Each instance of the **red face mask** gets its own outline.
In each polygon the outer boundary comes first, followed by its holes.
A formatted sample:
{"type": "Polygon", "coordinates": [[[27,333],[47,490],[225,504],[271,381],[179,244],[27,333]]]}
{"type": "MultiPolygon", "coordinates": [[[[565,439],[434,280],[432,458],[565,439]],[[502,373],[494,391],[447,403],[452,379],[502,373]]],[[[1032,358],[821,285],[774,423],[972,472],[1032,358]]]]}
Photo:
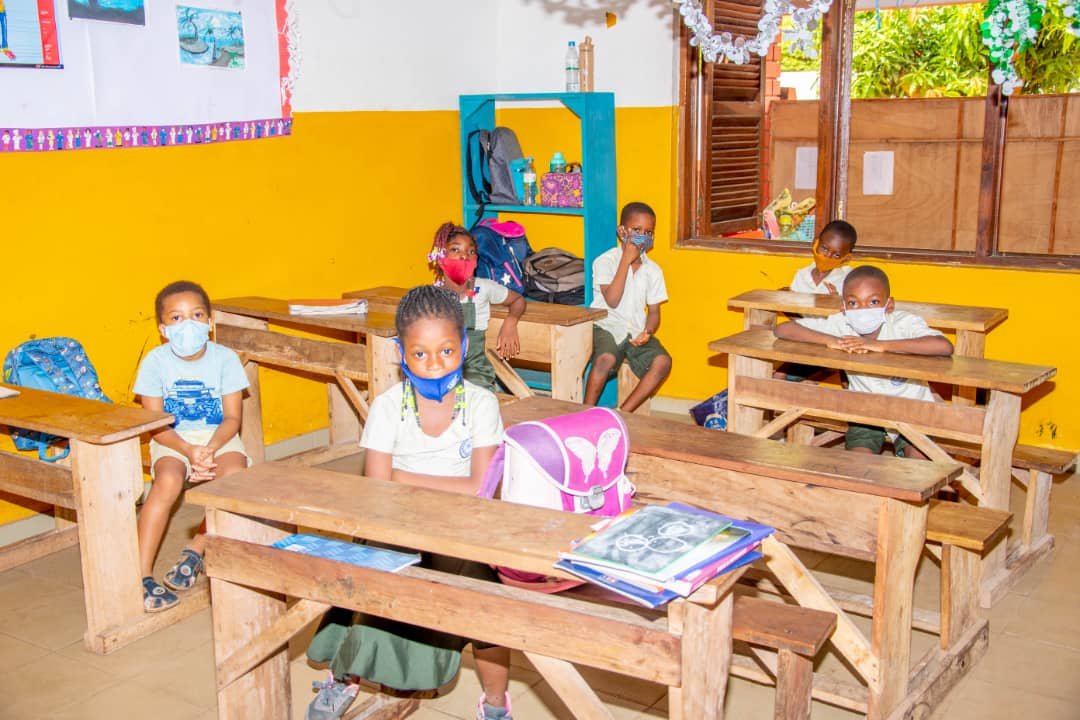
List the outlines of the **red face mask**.
{"type": "Polygon", "coordinates": [[[445,257],[439,259],[438,264],[447,278],[456,285],[464,285],[474,276],[477,265],[477,259],[462,259],[445,257]]]}

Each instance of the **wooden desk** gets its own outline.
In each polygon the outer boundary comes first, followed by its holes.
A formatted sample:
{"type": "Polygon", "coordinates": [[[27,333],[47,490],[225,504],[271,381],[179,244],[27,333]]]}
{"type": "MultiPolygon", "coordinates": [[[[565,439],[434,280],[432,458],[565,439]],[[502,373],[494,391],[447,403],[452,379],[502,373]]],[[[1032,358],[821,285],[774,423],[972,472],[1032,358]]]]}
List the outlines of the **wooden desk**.
{"type": "MultiPolygon", "coordinates": [[[[550,365],[552,377],[552,397],[580,403],[583,399],[583,386],[584,372],[592,353],[592,323],[607,316],[607,310],[529,301],[518,325],[521,349],[516,359],[550,365]]],[[[384,286],[375,288],[344,293],[342,297],[367,299],[371,311],[395,312],[399,301],[408,290],[398,287],[384,286]]],[[[488,348],[494,348],[504,320],[508,314],[507,307],[500,305],[492,305],[490,322],[486,334],[488,348]]],[[[492,361],[497,373],[510,389],[524,385],[524,381],[505,364],[492,361]],[[514,376],[506,378],[507,371],[514,376]]]]}
{"type": "MultiPolygon", "coordinates": [[[[803,606],[835,613],[839,621],[831,641],[865,686],[816,678],[813,696],[876,718],[906,717],[922,705],[933,707],[985,649],[988,636],[986,621],[978,618],[970,571],[975,565],[969,553],[948,552],[957,561],[943,571],[943,608],[941,615],[913,609],[914,574],[925,542],[930,497],[961,471],[957,463],[913,462],[895,458],[846,455],[829,449],[781,443],[625,413],[631,451],[628,472],[637,489],[637,499],[649,502],[683,501],[771,525],[777,533],[763,544],[764,564],[777,582],[803,606]],[[875,562],[875,576],[873,600],[823,588],[788,546],[875,562]],[[941,633],[941,643],[911,669],[911,634],[912,627],[941,633]],[[869,638],[855,625],[851,614],[872,616],[872,626],[869,638]]],[[[580,410],[580,406],[534,397],[501,406],[504,425],[580,410]]],[[[758,682],[770,684],[756,663],[744,664],[736,657],[731,673],[758,682]]]]}
{"type": "MultiPolygon", "coordinates": [[[[1010,498],[1012,454],[1017,440],[1022,395],[1056,375],[1056,368],[956,356],[948,358],[881,353],[852,354],[818,345],[777,339],[771,329],[755,328],[708,344],[712,351],[729,354],[729,431],[746,434],[765,432],[765,410],[779,411],[780,417],[769,423],[768,436],[805,416],[884,426],[898,431],[932,460],[947,460],[950,456],[931,439],[936,437],[973,443],[980,447],[982,460],[978,479],[967,470],[959,477],[966,491],[982,506],[1008,511],[1010,498]],[[919,401],[843,390],[806,383],[794,383],[772,379],[774,363],[795,362],[846,371],[943,383],[988,390],[990,399],[985,407],[919,401]]],[[[1000,543],[983,562],[983,605],[987,607],[1009,580],[1005,543],[1000,543]]],[[[1017,569],[1027,566],[1019,557],[1009,564],[1017,569]]]]}
{"type": "Polygon", "coordinates": [[[186,594],[182,602],[168,611],[146,615],[143,606],[135,505],[144,490],[139,435],[172,424],[172,415],[21,387],[17,397],[0,399],[0,425],[38,431],[69,439],[71,449],[70,462],[46,463],[27,453],[0,452],[0,490],[56,506],[57,529],[7,546],[0,551],[0,572],[79,543],[87,623],[84,644],[92,653],[105,654],[206,608],[209,598],[205,583],[186,594]],[[65,511],[75,511],[77,524],[65,519],[65,511]]]}
{"type": "Polygon", "coordinates": [[[363,315],[319,316],[289,315],[287,300],[260,297],[239,297],[214,302],[215,340],[240,354],[250,385],[244,404],[241,437],[254,462],[262,462],[265,458],[258,366],[263,365],[310,373],[328,378],[330,447],[311,454],[310,462],[325,462],[339,455],[357,451],[362,422],[366,421],[368,405],[373,398],[399,381],[399,356],[393,339],[396,335],[393,316],[384,312],[373,311],[363,315]],[[338,339],[316,339],[269,331],[270,322],[314,333],[328,334],[338,339]],[[367,383],[368,391],[366,399],[355,382],[367,383]]]}
{"type": "Polygon", "coordinates": [[[633,611],[415,568],[392,575],[265,546],[286,534],[279,524],[295,524],[468,559],[560,576],[552,565],[571,540],[586,534],[593,518],[324,471],[266,463],[191,490],[189,500],[207,506],[209,541],[205,561],[212,589],[219,718],[285,720],[291,707],[287,639],[332,604],[522,650],[577,717],[609,718],[613,717],[571,663],[632,675],[669,686],[670,717],[685,720],[720,720],[731,653],[732,588],[739,570],[717,579],[699,596],[669,604],[666,616],[653,621],[633,611]],[[285,596],[302,599],[287,611],[285,596]]]}

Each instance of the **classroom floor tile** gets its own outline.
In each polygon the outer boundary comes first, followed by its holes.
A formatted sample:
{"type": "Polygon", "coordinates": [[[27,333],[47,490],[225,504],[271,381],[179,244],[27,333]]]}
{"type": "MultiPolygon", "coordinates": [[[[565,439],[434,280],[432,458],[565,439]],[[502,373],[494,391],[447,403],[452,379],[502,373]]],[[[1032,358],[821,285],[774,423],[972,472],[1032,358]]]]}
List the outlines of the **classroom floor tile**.
{"type": "MultiPolygon", "coordinates": [[[[146,713],[165,720],[210,720],[217,717],[210,611],[205,611],[105,657],[86,653],[80,640],[85,627],[78,548],[72,548],[0,574],[0,717],[4,720],[40,720],[126,718],[146,713]]],[[[1074,476],[1055,485],[1049,526],[1058,539],[1056,548],[993,608],[983,613],[991,622],[991,640],[986,654],[933,714],[931,720],[1011,720],[1022,717],[1044,720],[1080,720],[1080,603],[1075,602],[1080,584],[1080,479],[1074,476]]],[[[642,720],[667,717],[667,689],[650,683],[586,669],[585,674],[617,720],[642,720]]],[[[511,692],[517,720],[567,719],[571,715],[521,652],[512,653],[511,692]]],[[[472,720],[479,687],[468,651],[459,678],[441,697],[423,703],[416,720],[472,720]]],[[[324,679],[326,671],[309,665],[303,654],[315,624],[310,625],[289,644],[293,718],[301,718],[313,695],[311,681],[324,679]]],[[[823,583],[861,593],[871,592],[872,567],[868,564],[807,553],[809,564],[823,583]]],[[[773,689],[733,677],[725,701],[727,717],[739,720],[766,720],[772,717],[773,689]]],[[[159,575],[168,569],[201,520],[202,508],[184,505],[174,518],[154,572],[159,575]]],[[[933,610],[937,602],[938,567],[924,556],[916,580],[917,606],[933,610]]],[[[851,673],[835,654],[829,653],[818,662],[818,670],[838,679],[851,680],[851,673]]],[[[815,701],[812,720],[855,720],[856,714],[815,701]]],[[[915,632],[912,642],[913,663],[934,642],[933,637],[915,632]]],[[[338,460],[337,469],[358,473],[363,455],[338,460]]],[[[867,633],[870,620],[856,617],[855,624],[867,633]]]]}

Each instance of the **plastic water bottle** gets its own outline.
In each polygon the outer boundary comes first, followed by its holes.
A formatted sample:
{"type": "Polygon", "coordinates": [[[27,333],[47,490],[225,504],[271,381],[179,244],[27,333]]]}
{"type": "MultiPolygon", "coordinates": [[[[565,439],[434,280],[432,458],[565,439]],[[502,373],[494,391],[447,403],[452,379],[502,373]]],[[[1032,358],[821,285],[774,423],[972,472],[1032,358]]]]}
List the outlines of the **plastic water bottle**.
{"type": "Polygon", "coordinates": [[[555,173],[563,173],[566,169],[566,163],[562,153],[557,150],[553,155],[549,165],[550,172],[555,173]]]}
{"type": "Polygon", "coordinates": [[[522,174],[524,194],[524,205],[528,206],[532,206],[536,204],[537,188],[537,178],[533,157],[528,157],[526,166],[522,174]]]}
{"type": "Polygon", "coordinates": [[[565,61],[566,88],[566,92],[571,93],[580,92],[579,54],[575,41],[569,41],[565,61]]]}

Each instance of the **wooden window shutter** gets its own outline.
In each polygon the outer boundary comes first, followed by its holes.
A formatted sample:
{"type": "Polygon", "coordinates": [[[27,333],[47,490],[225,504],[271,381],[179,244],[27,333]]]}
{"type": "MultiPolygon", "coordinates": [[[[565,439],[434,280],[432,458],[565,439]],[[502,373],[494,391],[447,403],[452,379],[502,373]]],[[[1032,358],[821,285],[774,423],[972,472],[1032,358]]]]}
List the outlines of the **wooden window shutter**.
{"type": "MultiPolygon", "coordinates": [[[[711,79],[705,78],[709,93],[710,117],[706,135],[707,164],[703,186],[708,194],[702,205],[707,209],[708,227],[712,235],[758,228],[762,189],[762,137],[764,121],[763,82],[763,58],[752,54],[752,59],[746,66],[725,62],[711,64],[711,79]]],[[[754,37],[762,10],[762,0],[713,0],[711,13],[715,32],[729,32],[734,36],[754,37]]]]}

